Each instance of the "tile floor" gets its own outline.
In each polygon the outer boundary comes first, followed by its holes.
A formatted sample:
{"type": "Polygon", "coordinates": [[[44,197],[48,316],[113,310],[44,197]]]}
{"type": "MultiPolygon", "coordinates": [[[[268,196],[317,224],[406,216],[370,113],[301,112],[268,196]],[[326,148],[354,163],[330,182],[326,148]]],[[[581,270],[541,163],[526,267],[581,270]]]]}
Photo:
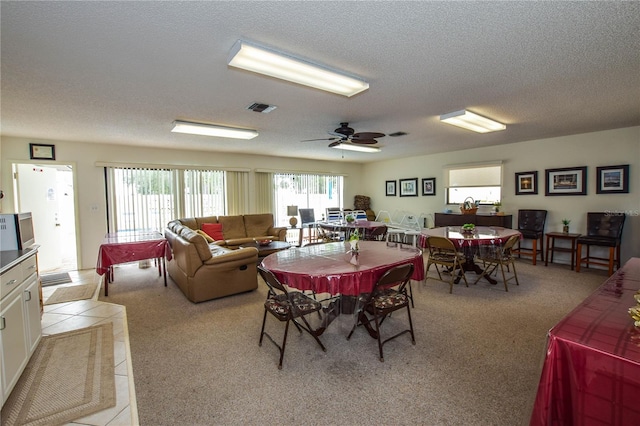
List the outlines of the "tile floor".
{"type": "Polygon", "coordinates": [[[73,421],[68,425],[115,426],[129,426],[138,424],[138,417],[132,368],[129,344],[129,340],[125,308],[120,305],[97,301],[102,277],[98,276],[93,269],[85,271],[71,271],[69,274],[73,282],[71,283],[42,287],[44,303],[58,287],[92,283],[96,284],[96,290],[92,299],[82,300],[59,304],[45,305],[42,320],[42,328],[43,336],[72,330],[107,322],[113,322],[114,342],[116,397],[116,406],[73,421]]]}

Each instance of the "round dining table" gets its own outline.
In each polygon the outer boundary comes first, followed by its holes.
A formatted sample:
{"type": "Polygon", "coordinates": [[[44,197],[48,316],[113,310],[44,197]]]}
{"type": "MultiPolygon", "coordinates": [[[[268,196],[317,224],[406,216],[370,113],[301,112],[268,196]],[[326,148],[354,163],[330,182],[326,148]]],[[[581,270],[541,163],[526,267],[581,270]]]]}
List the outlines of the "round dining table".
{"type": "Polygon", "coordinates": [[[424,266],[422,250],[406,245],[381,241],[367,241],[359,240],[357,253],[352,252],[348,242],[338,242],[305,246],[275,253],[268,256],[262,261],[262,266],[269,270],[282,282],[299,290],[336,295],[358,296],[363,293],[371,292],[378,279],[388,270],[396,266],[409,263],[414,264],[413,280],[422,281],[424,277],[424,266]]]}
{"type": "MultiPolygon", "coordinates": [[[[482,274],[483,269],[475,263],[474,258],[482,246],[502,246],[511,236],[522,234],[517,230],[508,228],[496,227],[476,226],[472,232],[462,232],[461,226],[447,226],[445,227],[431,228],[422,230],[419,240],[420,247],[427,247],[427,237],[432,236],[445,237],[452,241],[456,248],[460,250],[465,255],[466,261],[463,267],[464,271],[472,271],[478,274],[482,274]]],[[[496,284],[496,281],[489,276],[485,274],[484,278],[492,284],[496,284]]],[[[457,277],[456,282],[457,283],[461,277],[457,277]]]]}

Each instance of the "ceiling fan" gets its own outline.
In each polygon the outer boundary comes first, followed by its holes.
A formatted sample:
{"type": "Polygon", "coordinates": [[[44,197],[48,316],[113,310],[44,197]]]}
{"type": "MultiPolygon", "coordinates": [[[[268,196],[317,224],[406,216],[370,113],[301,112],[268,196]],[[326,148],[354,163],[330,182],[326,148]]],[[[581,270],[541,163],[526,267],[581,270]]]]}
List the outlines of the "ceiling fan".
{"type": "Polygon", "coordinates": [[[369,145],[376,144],[378,141],[374,138],[380,138],[385,136],[385,133],[371,132],[360,132],[356,133],[353,128],[349,127],[347,122],[341,122],[340,127],[331,132],[327,132],[334,137],[327,138],[304,140],[301,142],[316,141],[332,141],[329,145],[330,148],[341,144],[347,142],[355,144],[365,144],[369,145]]]}

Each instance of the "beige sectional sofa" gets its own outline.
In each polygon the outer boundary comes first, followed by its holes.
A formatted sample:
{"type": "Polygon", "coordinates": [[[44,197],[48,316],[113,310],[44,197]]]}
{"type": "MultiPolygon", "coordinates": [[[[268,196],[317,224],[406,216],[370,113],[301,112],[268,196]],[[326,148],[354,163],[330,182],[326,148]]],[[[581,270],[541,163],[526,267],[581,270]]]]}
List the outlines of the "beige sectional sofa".
{"type": "Polygon", "coordinates": [[[252,242],[256,239],[270,238],[274,240],[286,240],[286,227],[273,227],[273,214],[255,214],[249,215],[190,218],[177,219],[169,222],[164,232],[173,252],[173,259],[166,265],[170,276],[189,300],[195,303],[253,290],[257,288],[257,273],[258,251],[255,247],[239,248],[241,244],[252,242]],[[221,223],[224,239],[208,243],[204,236],[197,232],[201,229],[203,223],[221,223]]]}

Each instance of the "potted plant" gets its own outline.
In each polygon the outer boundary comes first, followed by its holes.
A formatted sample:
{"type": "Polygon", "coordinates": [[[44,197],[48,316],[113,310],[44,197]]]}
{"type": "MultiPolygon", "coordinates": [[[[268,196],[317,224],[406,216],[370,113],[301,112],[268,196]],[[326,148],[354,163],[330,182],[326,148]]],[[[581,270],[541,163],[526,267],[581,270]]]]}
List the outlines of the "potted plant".
{"type": "Polygon", "coordinates": [[[353,253],[357,253],[359,250],[358,243],[360,238],[358,230],[357,229],[350,235],[349,240],[351,251],[353,253]]]}
{"type": "Polygon", "coordinates": [[[562,218],[563,229],[562,233],[569,233],[569,225],[571,221],[571,220],[564,218],[563,220],[562,218]]]}
{"type": "Polygon", "coordinates": [[[355,216],[351,214],[347,214],[349,215],[346,215],[345,219],[347,223],[353,223],[355,220],[355,216]]]}
{"type": "Polygon", "coordinates": [[[499,201],[497,201],[493,203],[493,212],[495,213],[499,213],[500,211],[501,206],[501,202],[499,201]]]}

